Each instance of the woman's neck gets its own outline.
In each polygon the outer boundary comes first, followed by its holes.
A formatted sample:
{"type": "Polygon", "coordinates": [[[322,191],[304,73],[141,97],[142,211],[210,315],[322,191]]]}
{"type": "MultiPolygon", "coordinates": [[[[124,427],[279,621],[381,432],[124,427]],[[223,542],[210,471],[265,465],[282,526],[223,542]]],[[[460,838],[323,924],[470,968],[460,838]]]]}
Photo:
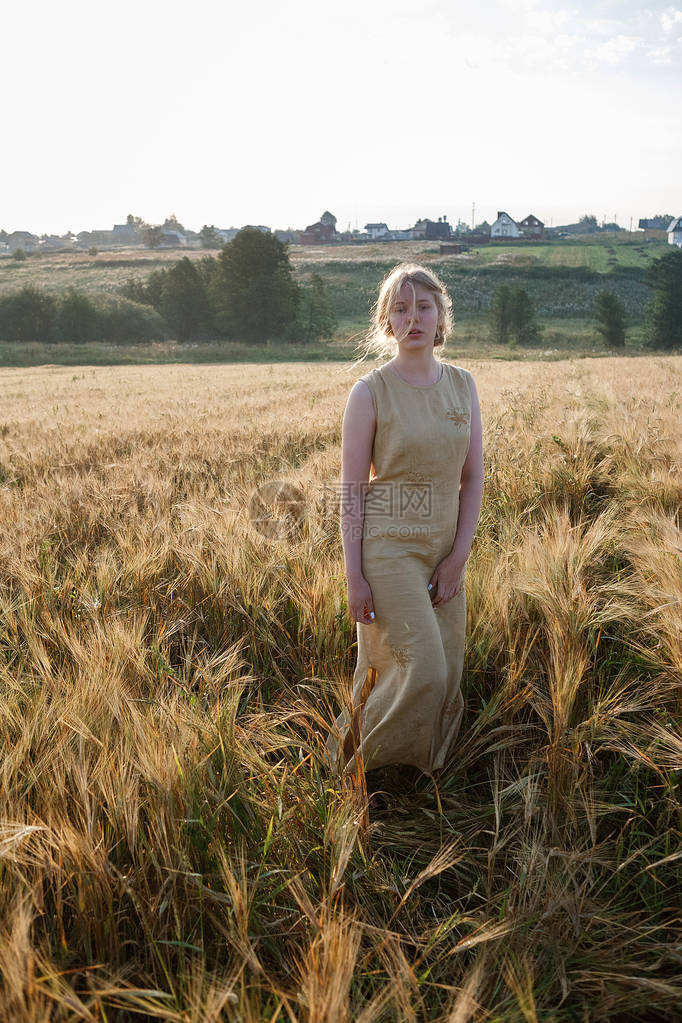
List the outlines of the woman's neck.
{"type": "Polygon", "coordinates": [[[398,374],[409,382],[419,386],[427,386],[437,381],[441,371],[441,366],[434,356],[432,349],[409,352],[398,352],[391,362],[398,374]]]}

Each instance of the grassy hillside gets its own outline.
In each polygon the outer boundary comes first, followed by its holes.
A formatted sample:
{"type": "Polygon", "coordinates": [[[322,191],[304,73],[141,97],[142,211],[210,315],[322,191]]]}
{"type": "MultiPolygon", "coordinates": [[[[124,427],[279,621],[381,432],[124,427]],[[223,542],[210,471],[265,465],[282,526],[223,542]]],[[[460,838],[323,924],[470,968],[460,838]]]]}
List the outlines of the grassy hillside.
{"type": "Polygon", "coordinates": [[[383,770],[390,808],[367,822],[362,774],[343,784],[325,768],[320,745],[348,694],[357,650],[347,611],[338,520],[327,488],[340,474],[340,415],[357,370],[342,365],[188,366],[1,370],[0,471],[0,644],[1,840],[0,1019],[55,1021],[211,1020],[328,1023],[389,1021],[676,1019],[682,994],[679,969],[681,864],[682,672],[681,359],[626,358],[542,363],[458,360],[475,374],[483,411],[486,476],[482,517],[467,572],[467,644],[462,731],[438,785],[408,768],[383,770]],[[300,499],[297,518],[254,522],[252,495],[274,480],[286,480],[300,499]]]}
{"type": "MultiPolygon", "coordinates": [[[[593,328],[593,299],[604,287],[614,291],[624,304],[628,321],[628,344],[636,348],[642,340],[643,313],[651,293],[646,281],[648,265],[668,249],[663,242],[617,242],[612,239],[482,246],[462,255],[440,256],[438,244],[419,242],[361,245],[290,247],[290,257],[299,280],[314,271],[322,276],[338,319],[337,346],[315,345],[308,358],[344,358],[353,350],[342,343],[367,327],[370,309],[383,276],[401,259],[425,262],[444,278],[452,297],[457,326],[453,343],[474,345],[470,354],[483,354],[480,346],[487,344],[485,319],[497,287],[503,283],[524,287],[536,306],[545,333],[542,348],[577,352],[604,351],[603,345],[593,328]]],[[[116,293],[129,278],[141,277],[184,256],[197,260],[213,254],[199,251],[158,253],[133,251],[116,253],[40,255],[19,263],[10,259],[0,260],[0,295],[30,282],[57,294],[72,285],[89,293],[116,293]]],[[[0,345],[0,364],[30,364],[38,361],[70,364],[91,362],[198,361],[250,358],[240,346],[211,344],[179,349],[174,346],[138,346],[135,351],[97,348],[89,355],[82,346],[51,346],[44,357],[29,346],[0,345]]],[[[272,357],[301,358],[306,351],[274,351],[272,357]]],[[[262,361],[262,349],[251,349],[253,360],[262,361]]]]}

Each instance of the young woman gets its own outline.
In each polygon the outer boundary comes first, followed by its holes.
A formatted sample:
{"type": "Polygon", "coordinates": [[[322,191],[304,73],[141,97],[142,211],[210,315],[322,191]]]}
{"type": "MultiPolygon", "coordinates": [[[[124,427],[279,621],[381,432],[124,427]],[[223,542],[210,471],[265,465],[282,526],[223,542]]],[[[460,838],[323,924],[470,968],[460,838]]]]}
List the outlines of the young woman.
{"type": "Polygon", "coordinates": [[[464,704],[460,689],[466,629],[465,569],[480,513],[483,482],[482,430],[478,398],[472,374],[435,357],[452,326],[451,303],[443,282],[429,269],[413,264],[400,264],[384,279],[373,312],[373,326],[365,344],[366,354],[393,357],[358,380],[350,391],[343,419],[341,528],[344,549],[349,613],[357,623],[357,664],[353,679],[353,715],[341,714],[327,738],[327,752],[345,771],[354,771],[359,754],[365,770],[396,763],[411,764],[431,775],[442,767],[460,728],[464,704]]]}

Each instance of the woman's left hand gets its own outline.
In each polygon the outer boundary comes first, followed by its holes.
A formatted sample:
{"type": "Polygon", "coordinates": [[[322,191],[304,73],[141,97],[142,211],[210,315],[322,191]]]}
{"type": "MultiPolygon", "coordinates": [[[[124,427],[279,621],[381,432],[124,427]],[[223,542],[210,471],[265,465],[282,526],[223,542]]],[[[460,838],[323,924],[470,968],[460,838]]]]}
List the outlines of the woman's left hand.
{"type": "Polygon", "coordinates": [[[432,598],[432,606],[438,607],[450,600],[460,591],[463,583],[466,560],[458,559],[448,556],[441,561],[434,571],[429,581],[431,585],[429,592],[432,598]]]}

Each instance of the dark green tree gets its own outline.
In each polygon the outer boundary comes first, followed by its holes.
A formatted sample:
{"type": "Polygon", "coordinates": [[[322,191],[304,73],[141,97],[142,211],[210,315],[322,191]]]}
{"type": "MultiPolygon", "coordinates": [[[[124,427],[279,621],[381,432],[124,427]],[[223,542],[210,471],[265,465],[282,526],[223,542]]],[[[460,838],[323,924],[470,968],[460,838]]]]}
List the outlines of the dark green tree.
{"type": "Polygon", "coordinates": [[[135,302],[151,305],[159,312],[161,308],[163,293],[168,271],[162,269],[150,272],[146,278],[129,278],[120,288],[120,292],[127,298],[135,302]]]}
{"type": "Polygon", "coordinates": [[[171,331],[179,341],[188,341],[205,336],[209,320],[208,298],[205,286],[193,262],[188,257],[184,257],[166,272],[162,285],[160,302],[158,308],[171,331]]]}
{"type": "Polygon", "coordinates": [[[98,315],[96,307],[86,294],[70,287],[60,298],[57,307],[55,321],[55,335],[57,340],[75,343],[83,343],[98,339],[98,315]]]}
{"type": "Polygon", "coordinates": [[[607,344],[613,347],[623,347],[625,343],[625,313],[623,305],[614,292],[605,290],[597,294],[594,304],[594,313],[597,320],[596,329],[602,336],[607,344]]]}
{"type": "Polygon", "coordinates": [[[0,338],[9,341],[38,342],[48,342],[53,340],[56,298],[31,285],[27,285],[18,291],[0,297],[0,338]]]}
{"type": "Polygon", "coordinates": [[[489,319],[491,338],[497,344],[507,344],[512,340],[520,344],[535,344],[540,338],[541,333],[535,317],[535,311],[532,301],[524,289],[502,283],[496,290],[490,310],[489,319]]]}
{"type": "Polygon", "coordinates": [[[202,248],[207,249],[218,249],[222,247],[223,242],[214,225],[210,225],[204,224],[199,233],[202,248]]]}
{"type": "Polygon", "coordinates": [[[322,277],[316,273],[311,273],[308,284],[304,286],[301,304],[301,321],[305,340],[309,341],[324,337],[330,337],[337,325],[337,318],[332,306],[322,277]]]}
{"type": "Polygon", "coordinates": [[[145,246],[149,248],[158,248],[161,244],[162,240],[161,225],[146,225],[142,230],[142,236],[145,246]]]}
{"type": "Polygon", "coordinates": [[[521,288],[513,288],[511,299],[511,330],[513,338],[520,344],[532,345],[540,340],[540,329],[536,321],[535,310],[533,303],[525,290],[521,288]]]}
{"type": "Polygon", "coordinates": [[[211,294],[217,329],[228,338],[263,344],[267,339],[278,340],[288,339],[295,335],[300,298],[300,290],[293,277],[286,244],[279,241],[275,235],[252,228],[245,228],[238,233],[233,240],[224,246],[218,258],[211,294]]]}
{"type": "Polygon", "coordinates": [[[649,269],[649,280],[654,290],[653,298],[646,311],[648,342],[649,346],[654,348],[671,349],[682,345],[682,248],[674,247],[670,252],[655,261],[649,269]]]}
{"type": "Polygon", "coordinates": [[[579,218],[579,231],[576,233],[590,233],[598,231],[598,225],[596,216],[592,214],[586,214],[579,218]]]}
{"type": "Polygon", "coordinates": [[[489,318],[489,323],[491,338],[496,344],[507,344],[510,340],[512,324],[513,289],[509,285],[503,284],[496,289],[490,311],[489,318]]]}

